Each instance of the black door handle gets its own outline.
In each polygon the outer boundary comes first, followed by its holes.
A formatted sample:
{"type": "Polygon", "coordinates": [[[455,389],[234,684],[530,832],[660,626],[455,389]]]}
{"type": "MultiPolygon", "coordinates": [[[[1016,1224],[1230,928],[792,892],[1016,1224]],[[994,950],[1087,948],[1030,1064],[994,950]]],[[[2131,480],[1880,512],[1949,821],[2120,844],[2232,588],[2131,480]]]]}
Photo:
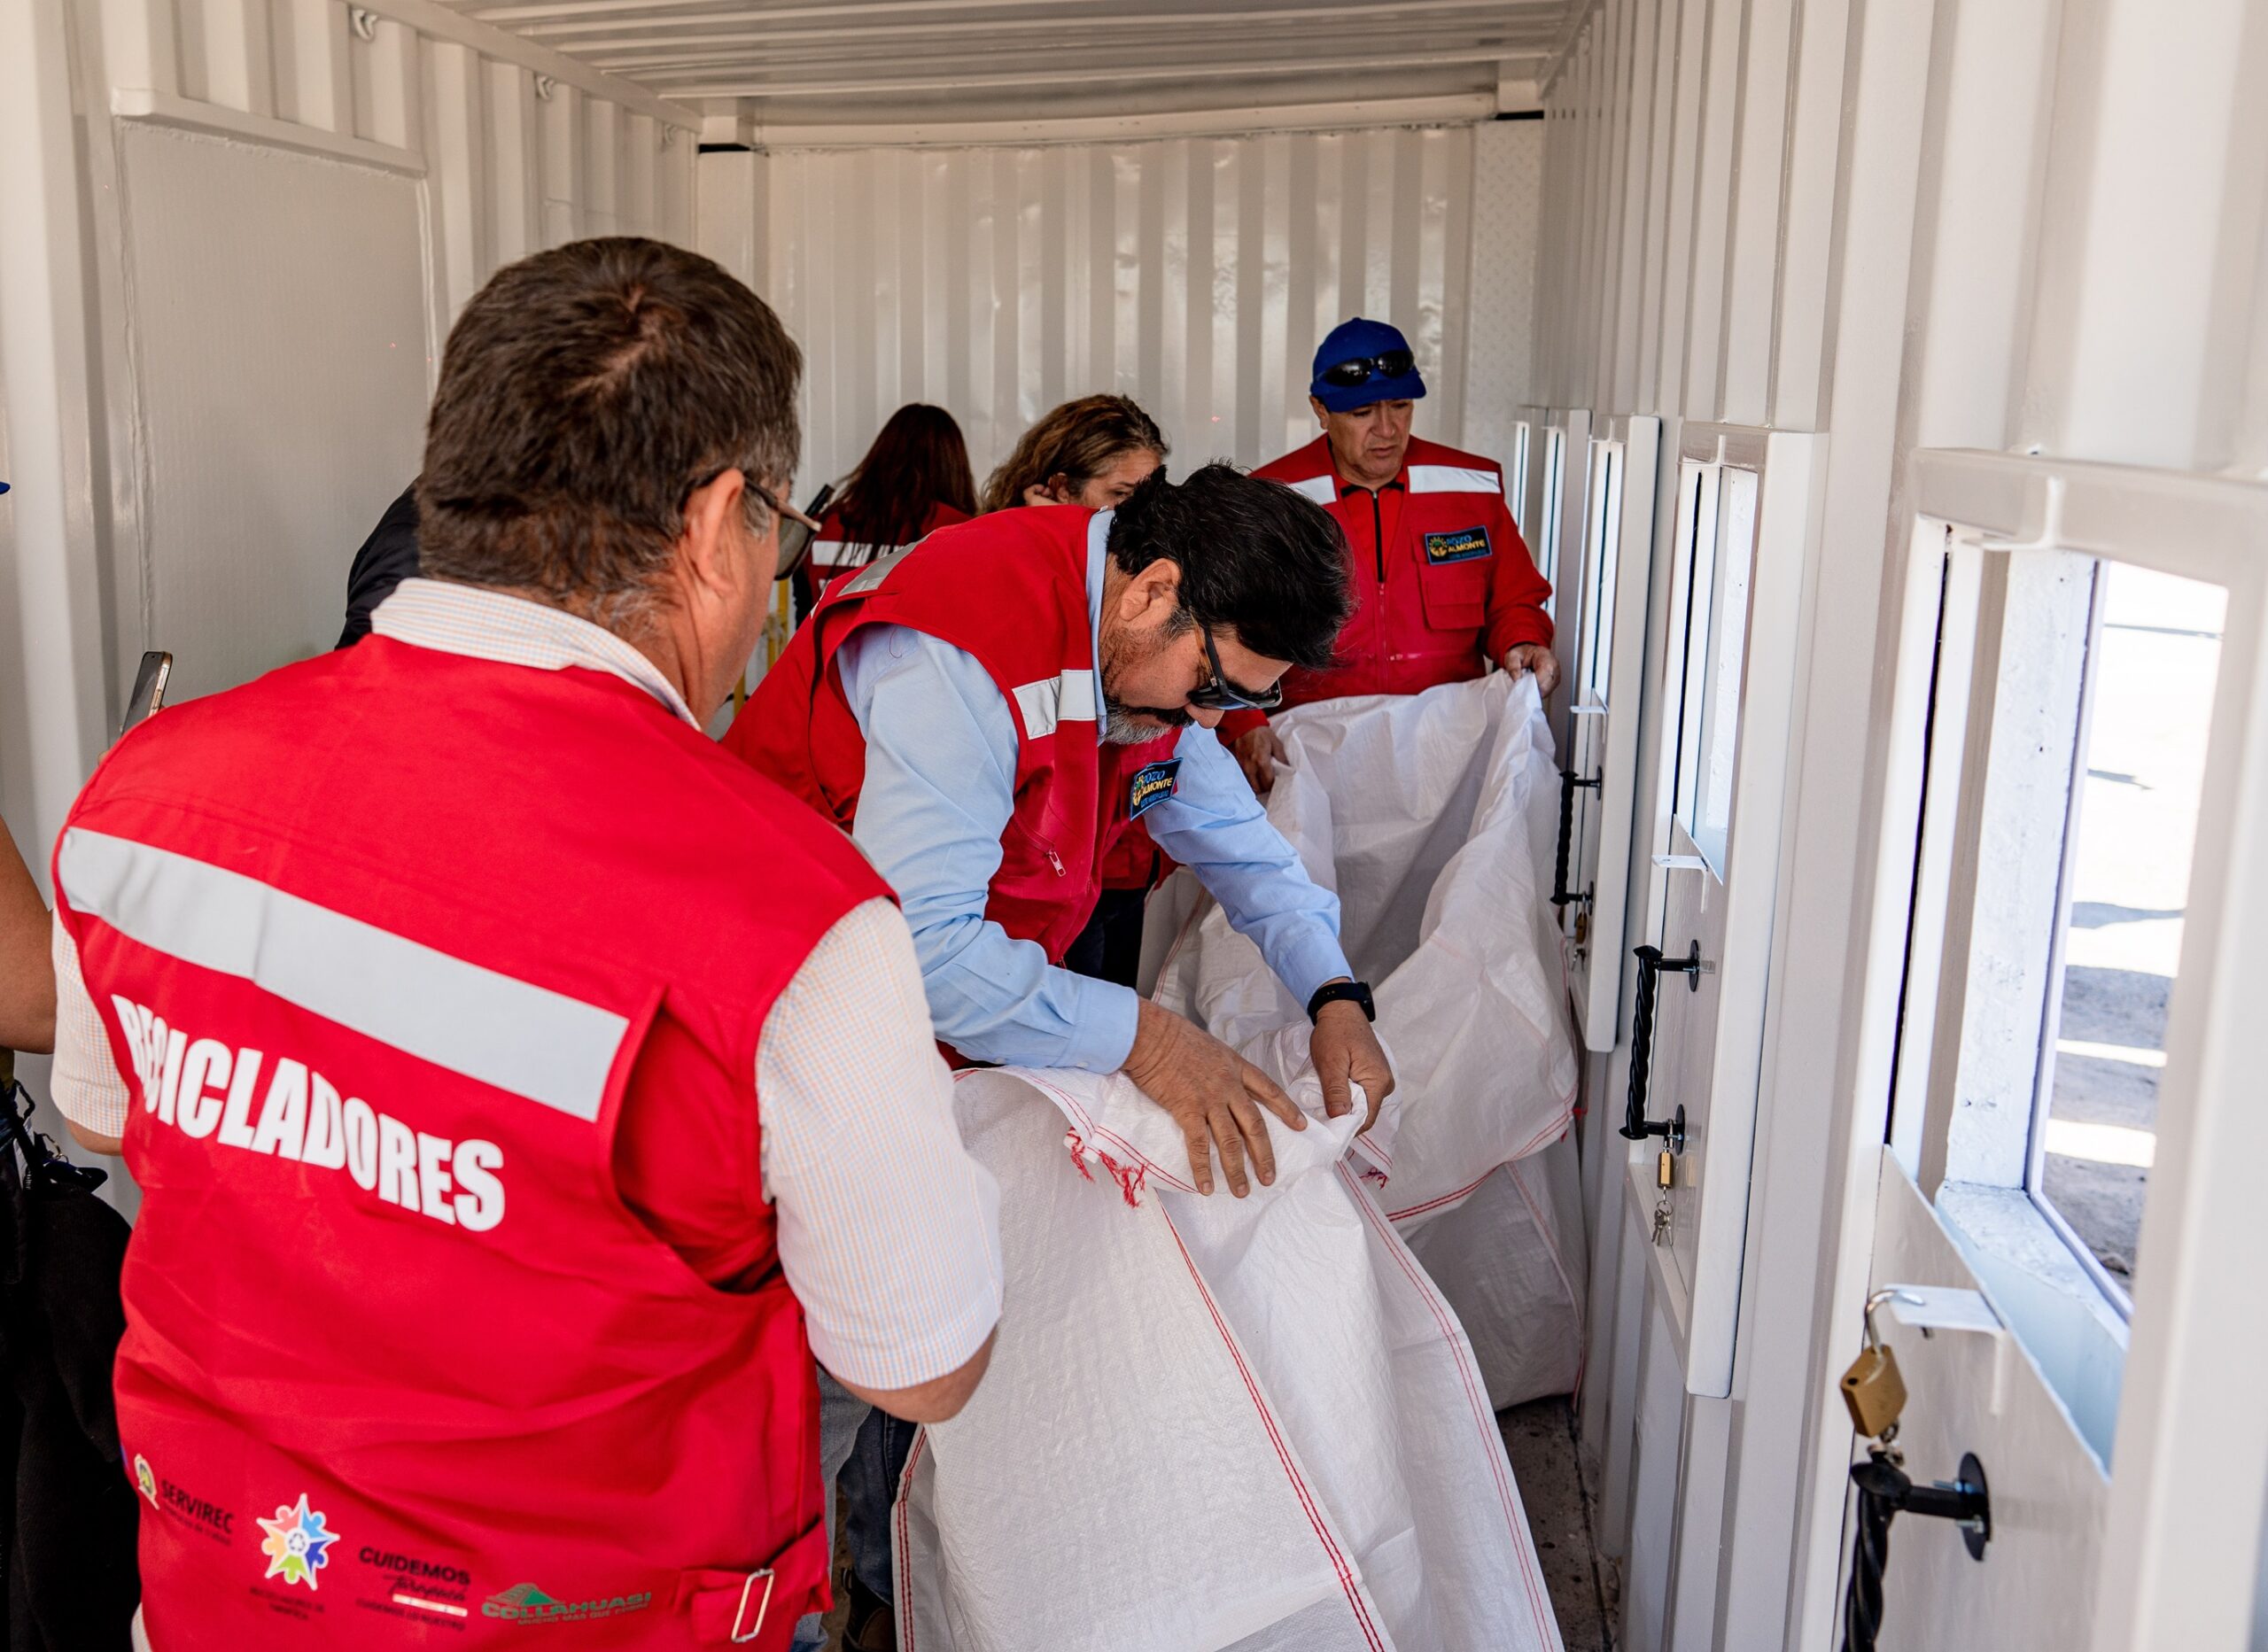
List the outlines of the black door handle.
{"type": "Polygon", "coordinates": [[[1573,818],[1574,793],[1581,788],[1598,789],[1603,778],[1596,774],[1587,779],[1578,779],[1573,770],[1563,770],[1560,774],[1561,789],[1554,890],[1550,899],[1555,907],[1563,907],[1581,896],[1569,891],[1567,880],[1570,865],[1573,818]]]}
{"type": "Polygon", "coordinates": [[[1635,1142],[1658,1134],[1670,1138],[1672,1148],[1682,1151],[1683,1136],[1683,1110],[1681,1105],[1672,1121],[1651,1121],[1645,1116],[1659,977],[1664,973],[1686,973],[1692,989],[1697,990],[1699,975],[1705,970],[1697,938],[1686,959],[1666,959],[1658,947],[1643,944],[1633,950],[1638,966],[1626,1115],[1619,1135],[1635,1142]]]}

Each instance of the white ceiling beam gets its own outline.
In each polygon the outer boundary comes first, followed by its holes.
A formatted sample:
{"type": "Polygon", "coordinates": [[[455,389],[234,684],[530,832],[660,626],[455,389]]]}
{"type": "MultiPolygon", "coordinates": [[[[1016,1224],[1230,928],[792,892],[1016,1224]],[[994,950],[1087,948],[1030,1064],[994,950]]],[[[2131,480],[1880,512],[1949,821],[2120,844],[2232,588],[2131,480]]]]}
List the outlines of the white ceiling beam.
{"type": "MultiPolygon", "coordinates": [[[[1360,58],[1313,59],[1294,63],[1204,63],[1137,67],[1107,64],[1052,72],[967,72],[920,79],[816,82],[806,79],[770,81],[756,79],[675,87],[670,95],[680,99],[755,96],[770,99],[1059,86],[1123,84],[1130,81],[1184,79],[1247,78],[1369,68],[1447,66],[1472,63],[1494,63],[1502,54],[1498,48],[1373,56],[1360,58]]],[[[672,79],[675,71],[650,77],[656,85],[672,79]]]]}
{"type": "MultiPolygon", "coordinates": [[[[1024,69],[1068,61],[1082,65],[1160,66],[1177,61],[1213,62],[1226,50],[1247,58],[1318,62],[1353,66],[1379,59],[1376,51],[1318,58],[1312,53],[1315,33],[1245,30],[1231,36],[1153,38],[1099,49],[1094,42],[1021,47],[957,42],[949,49],[925,52],[897,50],[825,54],[779,52],[737,35],[662,36],[579,48],[576,55],[589,62],[635,78],[658,66],[704,63],[761,66],[784,76],[811,74],[933,74],[967,65],[985,65],[1008,59],[1024,69]]],[[[1472,50],[1482,60],[1523,50],[1541,55],[1551,43],[1543,38],[1477,45],[1467,30],[1416,30],[1396,35],[1394,43],[1396,52],[1472,50]]]]}
{"type": "MultiPolygon", "coordinates": [[[[1215,31],[1279,23],[1326,22],[1337,27],[1356,27],[1371,21],[1415,21],[1419,27],[1463,26],[1476,33],[1539,35],[1546,45],[1557,43],[1560,30],[1556,12],[1504,19],[1502,7],[1485,0],[1382,0],[1379,3],[1339,5],[1309,4],[1167,14],[1120,12],[1079,20],[1078,32],[1171,28],[1215,31]]],[[[651,15],[611,9],[600,16],[554,22],[532,20],[522,26],[524,35],[556,44],[582,35],[629,29],[647,34],[674,28],[717,27],[750,30],[751,35],[787,45],[838,43],[854,46],[879,40],[909,40],[986,34],[1031,39],[1032,23],[1027,19],[998,18],[781,28],[771,14],[743,7],[651,15]]]]}
{"type": "MultiPolygon", "coordinates": [[[[981,12],[1024,13],[1046,12],[1052,21],[1068,12],[1104,12],[1107,15],[1123,14],[1127,0],[876,0],[876,4],[855,5],[821,4],[778,6],[742,5],[734,14],[775,24],[812,21],[854,33],[897,26],[897,19],[921,16],[953,16],[981,12]]],[[[544,19],[593,16],[665,16],[673,9],[699,0],[523,0],[518,4],[466,8],[466,14],[499,26],[538,23],[544,19]]],[[[1572,0],[1497,0],[1483,9],[1506,19],[1531,15],[1557,20],[1572,0]]],[[[1185,10],[1160,8],[1142,13],[1153,19],[1205,16],[1209,8],[1200,6],[1185,10]]],[[[1403,0],[1406,5],[1423,6],[1427,0],[1403,0]]]]}
{"type": "Polygon", "coordinates": [[[454,42],[501,61],[517,64],[679,128],[697,132],[701,120],[699,112],[666,101],[644,87],[612,76],[552,48],[476,19],[432,0],[357,0],[365,10],[434,38],[454,42]]]}
{"type": "Polygon", "coordinates": [[[997,120],[832,124],[773,123],[753,116],[742,120],[742,139],[763,148],[951,147],[1096,143],[1170,136],[1257,136],[1281,132],[1344,129],[1360,127],[1461,124],[1489,119],[1494,114],[1494,95],[1483,92],[1395,98],[1107,116],[1062,117],[997,120]]]}

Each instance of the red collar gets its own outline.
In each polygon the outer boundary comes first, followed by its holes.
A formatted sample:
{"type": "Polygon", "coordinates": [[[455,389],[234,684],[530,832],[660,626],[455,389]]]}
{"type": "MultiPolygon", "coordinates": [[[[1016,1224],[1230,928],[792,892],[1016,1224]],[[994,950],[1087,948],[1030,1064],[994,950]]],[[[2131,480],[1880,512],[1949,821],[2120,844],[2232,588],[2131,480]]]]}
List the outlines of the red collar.
{"type": "MultiPolygon", "coordinates": [[[[1346,498],[1350,492],[1372,491],[1364,485],[1348,480],[1338,469],[1336,456],[1331,449],[1326,437],[1323,440],[1327,466],[1326,474],[1332,477],[1340,498],[1346,498]]],[[[1379,492],[1394,489],[1408,492],[1409,457],[1406,451],[1404,461],[1395,476],[1379,486],[1379,492]]]]}

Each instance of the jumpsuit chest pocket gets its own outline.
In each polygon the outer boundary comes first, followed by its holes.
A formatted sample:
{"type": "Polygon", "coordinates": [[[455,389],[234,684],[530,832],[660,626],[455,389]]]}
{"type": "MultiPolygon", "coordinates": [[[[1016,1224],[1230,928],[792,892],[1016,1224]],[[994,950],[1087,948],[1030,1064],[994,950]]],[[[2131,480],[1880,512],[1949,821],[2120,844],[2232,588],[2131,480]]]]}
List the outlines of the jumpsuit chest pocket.
{"type": "Polygon", "coordinates": [[[1425,561],[1418,572],[1421,603],[1427,629],[1438,632],[1476,631],[1485,624],[1491,560],[1485,553],[1479,557],[1450,562],[1425,561]]]}

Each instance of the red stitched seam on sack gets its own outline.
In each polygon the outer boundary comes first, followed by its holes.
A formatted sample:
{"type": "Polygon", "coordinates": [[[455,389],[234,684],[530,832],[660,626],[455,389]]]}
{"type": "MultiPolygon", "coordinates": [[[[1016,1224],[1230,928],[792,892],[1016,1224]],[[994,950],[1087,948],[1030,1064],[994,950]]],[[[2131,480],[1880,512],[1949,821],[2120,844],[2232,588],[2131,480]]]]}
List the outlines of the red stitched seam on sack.
{"type": "MultiPolygon", "coordinates": [[[[913,1470],[927,1446],[926,1429],[918,1434],[901,1479],[900,1498],[903,1501],[913,1470]]],[[[900,1577],[911,1582],[910,1548],[905,1519],[897,1520],[900,1577]]],[[[915,1652],[914,1613],[910,1609],[900,1615],[902,1652],[915,1652]]]]}
{"type": "Polygon", "coordinates": [[[1194,1192],[1193,1185],[1179,1178],[1116,1133],[1099,1124],[1076,1097],[1037,1074],[1033,1074],[1027,1081],[1058,1098],[1062,1105],[1071,1110],[1084,1125],[1089,1137],[1099,1137],[1116,1145],[1146,1167],[1146,1174],[1153,1174],[1169,1185],[1179,1191],[1194,1192]]]}
{"type": "MultiPolygon", "coordinates": [[[[1531,1565],[1526,1532],[1515,1509],[1515,1497],[1509,1485],[1503,1440],[1495,1427],[1494,1414],[1473,1388],[1473,1374],[1468,1358],[1456,1358],[1458,1374],[1476,1417],[1484,1420],[1483,1436],[1491,1448],[1485,1453],[1495,1481],[1532,1609],[1548,1646],[1551,1622],[1540,1599],[1538,1581],[1531,1565]]],[[[1358,1182],[1346,1175],[1342,1165],[1341,1176],[1348,1181],[1364,1221],[1382,1235],[1387,1249],[1427,1305],[1454,1355],[1462,1333],[1451,1334],[1456,1322],[1426,1275],[1418,1268],[1382,1212],[1362,1191],[1358,1182]]]]}
{"type": "Polygon", "coordinates": [[[1386,1651],[1371,1620],[1349,1566],[1332,1539],[1278,1433],[1278,1428],[1234,1339],[1185,1246],[1169,1214],[1161,1204],[1158,1208],[1209,1314],[1221,1335],[1298,1499],[1338,1576],[1357,1622],[1373,1652],[1386,1651]]]}
{"type": "MultiPolygon", "coordinates": [[[[1563,1112],[1557,1118],[1545,1126],[1496,1166],[1493,1166],[1479,1178],[1463,1188],[1410,1207],[1386,1213],[1389,1220],[1398,1222],[1459,1200],[1470,1195],[1503,1165],[1519,1160],[1565,1132],[1571,1122],[1573,1113],[1563,1112]]],[[[1572,1093],[1560,1104],[1563,1108],[1571,1107],[1572,1093]]]]}

